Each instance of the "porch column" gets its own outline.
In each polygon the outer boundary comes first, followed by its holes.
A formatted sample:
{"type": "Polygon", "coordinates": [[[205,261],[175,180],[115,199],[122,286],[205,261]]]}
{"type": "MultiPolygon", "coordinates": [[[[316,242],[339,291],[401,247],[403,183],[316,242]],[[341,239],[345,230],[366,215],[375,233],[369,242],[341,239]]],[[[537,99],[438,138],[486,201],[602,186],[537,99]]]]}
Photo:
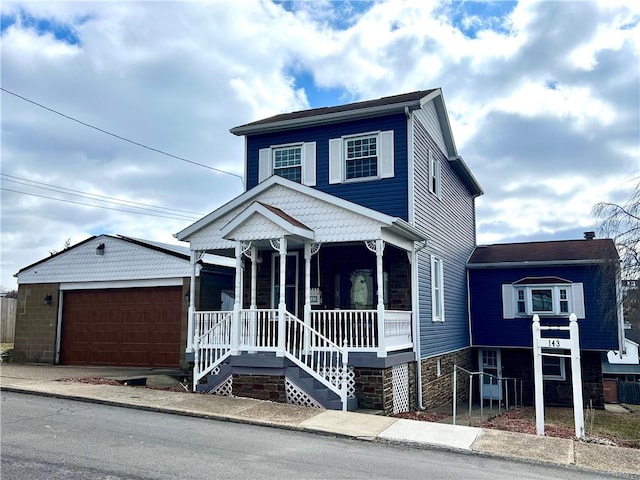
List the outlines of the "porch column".
{"type": "MultiPolygon", "coordinates": [[[[257,263],[258,255],[256,246],[252,245],[250,250],[251,268],[251,299],[250,310],[249,344],[252,346],[256,346],[256,329],[257,325],[256,321],[257,297],[257,263]]],[[[249,352],[254,354],[255,352],[249,352]]]]}
{"type": "Polygon", "coordinates": [[[236,239],[235,246],[235,258],[236,262],[235,271],[235,289],[234,308],[232,317],[231,334],[231,347],[230,351],[231,355],[238,355],[239,351],[240,323],[240,317],[242,289],[241,290],[242,278],[242,254],[243,256],[242,242],[236,239]]]}
{"type": "Polygon", "coordinates": [[[384,315],[385,313],[384,298],[383,253],[384,252],[385,244],[381,239],[377,239],[375,244],[376,258],[376,270],[377,292],[377,310],[378,342],[378,357],[387,357],[386,348],[385,321],[384,315]]]}
{"type": "Polygon", "coordinates": [[[190,276],[189,299],[188,316],[187,329],[188,327],[187,336],[186,352],[191,354],[194,350],[195,314],[195,287],[197,268],[198,254],[201,252],[191,251],[190,256],[191,272],[190,276]]]}
{"type": "Polygon", "coordinates": [[[276,356],[283,357],[285,353],[286,315],[286,275],[287,253],[287,242],[286,237],[282,236],[279,240],[279,248],[278,248],[280,259],[279,297],[278,312],[278,339],[276,356]]]}
{"type": "MultiPolygon", "coordinates": [[[[304,331],[304,350],[307,355],[310,351],[310,338],[308,329],[311,325],[311,303],[310,305],[311,295],[310,279],[311,269],[310,265],[313,255],[319,251],[321,244],[319,243],[305,243],[304,248],[305,270],[305,293],[304,316],[303,320],[306,327],[304,331]]],[[[318,279],[318,287],[319,285],[320,279],[318,279]]]]}
{"type": "MultiPolygon", "coordinates": [[[[311,321],[310,288],[310,261],[312,256],[311,249],[311,245],[305,242],[304,247],[305,273],[304,298],[304,312],[303,320],[306,327],[310,326],[311,321]]],[[[307,328],[304,329],[304,353],[309,354],[309,337],[307,328]]]]}

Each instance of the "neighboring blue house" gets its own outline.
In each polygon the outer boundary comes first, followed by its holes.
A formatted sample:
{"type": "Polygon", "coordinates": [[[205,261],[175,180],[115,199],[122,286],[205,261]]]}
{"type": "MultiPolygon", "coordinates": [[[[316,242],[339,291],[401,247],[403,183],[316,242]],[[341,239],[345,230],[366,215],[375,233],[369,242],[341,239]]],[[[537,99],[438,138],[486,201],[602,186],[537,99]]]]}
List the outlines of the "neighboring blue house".
{"type": "MultiPolygon", "coordinates": [[[[586,232],[584,240],[559,241],[501,244],[477,247],[468,261],[469,293],[471,324],[471,344],[477,351],[478,370],[498,376],[519,379],[522,383],[522,393],[526,404],[533,404],[532,316],[536,314],[540,316],[542,325],[568,325],[569,314],[575,313],[578,319],[580,341],[584,404],[600,407],[604,404],[601,359],[602,352],[618,350],[622,336],[622,317],[619,313],[616,288],[619,271],[619,257],[613,241],[609,239],[593,239],[593,232],[586,232]]],[[[562,356],[543,356],[543,364],[545,403],[549,405],[572,405],[570,361],[562,356]]],[[[491,382],[487,379],[485,392],[491,397],[491,382]]]]}
{"type": "Polygon", "coordinates": [[[194,266],[205,252],[236,258],[236,276],[231,309],[209,312],[191,300],[187,353],[194,363],[194,389],[334,408],[374,408],[389,413],[450,403],[452,365],[472,368],[467,302],[466,263],[475,246],[475,199],[483,191],[456,149],[440,88],[345,105],[283,114],[233,128],[230,132],[245,137],[245,193],[175,235],[190,244],[194,266]]]}

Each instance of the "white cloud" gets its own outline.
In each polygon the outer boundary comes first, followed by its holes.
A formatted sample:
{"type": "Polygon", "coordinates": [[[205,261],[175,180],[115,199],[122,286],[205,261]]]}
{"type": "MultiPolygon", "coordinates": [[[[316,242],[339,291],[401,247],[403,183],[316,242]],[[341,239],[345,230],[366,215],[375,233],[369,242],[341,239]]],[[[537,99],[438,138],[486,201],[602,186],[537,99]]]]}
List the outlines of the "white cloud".
{"type": "MultiPolygon", "coordinates": [[[[229,128],[277,113],[324,105],[310,104],[312,89],[336,89],[336,103],[442,86],[458,147],[487,193],[478,202],[479,241],[566,237],[594,224],[590,207],[599,200],[623,199],[630,186],[625,181],[638,170],[640,126],[639,110],[640,2],[523,2],[511,9],[502,6],[488,16],[473,10],[473,3],[411,1],[274,3],[263,1],[230,2],[3,2],[4,19],[19,18],[1,34],[2,86],[70,116],[157,149],[236,174],[243,174],[243,139],[229,134],[229,128]],[[299,80],[302,73],[312,76],[314,86],[299,80]],[[34,18],[50,22],[45,30],[34,18]]],[[[205,214],[242,192],[241,180],[129,144],[2,93],[2,173],[86,192],[205,214]]],[[[191,221],[127,214],[4,191],[2,197],[2,286],[13,286],[12,273],[62,247],[68,237],[75,243],[94,233],[118,233],[167,242],[191,221]]],[[[49,196],[59,194],[13,183],[3,176],[2,188],[49,196]]]]}

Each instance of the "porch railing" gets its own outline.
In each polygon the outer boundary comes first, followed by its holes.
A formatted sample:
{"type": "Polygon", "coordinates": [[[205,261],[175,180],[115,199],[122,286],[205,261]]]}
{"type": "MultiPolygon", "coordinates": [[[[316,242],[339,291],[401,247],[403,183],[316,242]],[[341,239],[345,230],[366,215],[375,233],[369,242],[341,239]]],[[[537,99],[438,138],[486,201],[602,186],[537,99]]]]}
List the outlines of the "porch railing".
{"type": "Polygon", "coordinates": [[[377,322],[377,310],[339,310],[325,311],[313,310],[311,313],[311,327],[333,342],[339,345],[343,345],[352,351],[371,351],[377,349],[378,345],[377,322]]]}
{"type": "Polygon", "coordinates": [[[200,380],[210,373],[228,357],[230,356],[232,323],[233,312],[203,312],[195,312],[194,355],[193,388],[195,391],[197,385],[200,380]]]}
{"type": "Polygon", "coordinates": [[[339,396],[344,410],[347,410],[348,384],[347,368],[348,362],[348,350],[342,348],[318,331],[286,311],[285,356],[302,369],[339,396]],[[307,348],[312,345],[316,348],[307,348]]]}
{"type": "Polygon", "coordinates": [[[258,310],[244,309],[240,311],[240,350],[255,351],[273,351],[278,345],[278,309],[262,309],[258,310]]]}
{"type": "Polygon", "coordinates": [[[381,341],[387,352],[409,348],[413,345],[412,338],[412,312],[408,311],[385,310],[384,317],[384,334],[382,338],[378,335],[378,310],[313,310],[311,314],[311,327],[338,345],[343,345],[350,351],[372,352],[378,350],[381,341]]]}
{"type": "Polygon", "coordinates": [[[394,351],[412,347],[413,343],[412,338],[412,312],[406,311],[399,311],[385,310],[384,317],[384,326],[385,330],[384,335],[385,351],[394,351]]]}

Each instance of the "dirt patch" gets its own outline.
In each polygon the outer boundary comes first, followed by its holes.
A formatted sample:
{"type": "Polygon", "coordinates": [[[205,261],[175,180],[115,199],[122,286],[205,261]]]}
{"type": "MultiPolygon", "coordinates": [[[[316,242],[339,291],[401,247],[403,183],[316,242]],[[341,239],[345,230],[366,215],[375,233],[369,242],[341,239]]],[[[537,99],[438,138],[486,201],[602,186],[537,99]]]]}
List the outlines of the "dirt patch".
{"type": "MultiPolygon", "coordinates": [[[[586,437],[583,442],[640,449],[640,408],[628,408],[629,413],[613,413],[602,410],[585,409],[585,421],[586,437]]],[[[475,426],[483,428],[536,435],[536,429],[535,410],[531,407],[524,407],[507,411],[475,426]]],[[[567,408],[545,408],[545,436],[569,439],[575,438],[573,409],[567,408]]],[[[409,412],[395,415],[396,418],[403,418],[423,421],[438,422],[449,416],[445,414],[425,412],[409,412]]]]}
{"type": "Polygon", "coordinates": [[[87,377],[85,378],[68,378],[60,379],[57,381],[66,382],[79,383],[97,385],[108,385],[119,386],[123,384],[113,379],[106,378],[102,377],[87,377]]]}
{"type": "Polygon", "coordinates": [[[426,411],[412,411],[410,412],[405,412],[392,415],[396,418],[401,418],[411,420],[425,421],[432,422],[439,422],[450,416],[448,414],[428,412],[426,411]]]}

